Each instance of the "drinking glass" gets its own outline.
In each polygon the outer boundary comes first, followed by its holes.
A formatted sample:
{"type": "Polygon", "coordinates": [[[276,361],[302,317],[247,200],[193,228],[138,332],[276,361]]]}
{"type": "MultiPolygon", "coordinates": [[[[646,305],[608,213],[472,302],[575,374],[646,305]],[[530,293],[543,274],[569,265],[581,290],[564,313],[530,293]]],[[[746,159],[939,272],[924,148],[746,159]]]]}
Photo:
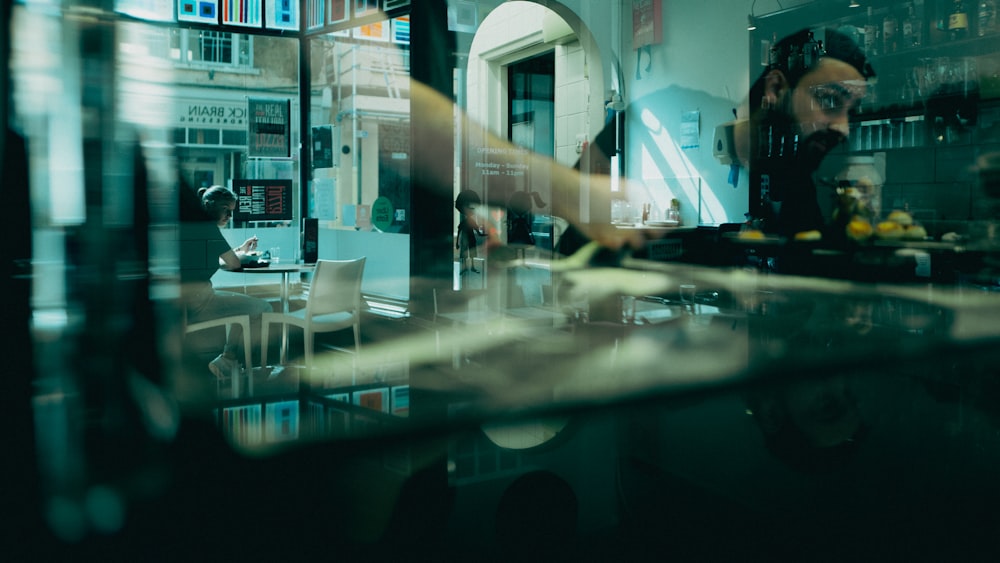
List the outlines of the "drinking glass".
{"type": "Polygon", "coordinates": [[[621,297],[622,313],[622,322],[625,324],[632,324],[635,322],[636,308],[636,297],[626,295],[621,297]]]}
{"type": "Polygon", "coordinates": [[[697,288],[695,284],[680,284],[679,291],[680,300],[683,305],[693,313],[694,299],[697,288]]]}

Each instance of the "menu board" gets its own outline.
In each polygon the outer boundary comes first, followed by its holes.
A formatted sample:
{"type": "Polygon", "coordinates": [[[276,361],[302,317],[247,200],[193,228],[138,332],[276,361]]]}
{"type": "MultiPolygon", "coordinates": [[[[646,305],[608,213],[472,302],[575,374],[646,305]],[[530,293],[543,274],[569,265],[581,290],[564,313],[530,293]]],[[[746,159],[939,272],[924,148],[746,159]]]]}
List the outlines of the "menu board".
{"type": "Polygon", "coordinates": [[[233,181],[233,188],[237,198],[237,205],[234,211],[234,221],[238,223],[252,221],[287,221],[293,219],[292,206],[292,180],[256,180],[240,179],[233,181]]]}
{"type": "Polygon", "coordinates": [[[290,99],[277,99],[255,98],[250,97],[248,101],[247,117],[248,127],[248,157],[279,158],[287,158],[291,156],[290,130],[290,99]]]}

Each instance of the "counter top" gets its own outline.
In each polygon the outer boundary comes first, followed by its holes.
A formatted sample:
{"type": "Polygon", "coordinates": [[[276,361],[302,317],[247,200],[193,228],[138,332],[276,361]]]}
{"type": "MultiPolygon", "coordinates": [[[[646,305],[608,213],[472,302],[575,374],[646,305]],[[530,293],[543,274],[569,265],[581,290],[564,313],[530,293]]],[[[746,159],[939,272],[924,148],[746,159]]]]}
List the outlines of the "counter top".
{"type": "MultiPolygon", "coordinates": [[[[330,353],[318,379],[291,367],[255,386],[259,395],[186,408],[176,436],[147,446],[141,459],[114,463],[108,484],[144,482],[141,499],[129,498],[126,528],[82,544],[39,543],[41,556],[88,559],[145,554],[156,537],[200,537],[199,556],[293,558],[308,552],[352,560],[630,560],[669,557],[699,560],[948,560],[958,553],[996,557],[1000,407],[995,365],[1000,365],[1000,294],[963,285],[877,284],[622,258],[619,267],[550,268],[561,306],[534,308],[549,315],[517,316],[495,310],[471,325],[454,316],[429,325],[367,326],[361,359],[330,353]],[[622,323],[622,295],[636,298],[635,322],[622,323]],[[679,292],[680,285],[694,286],[689,300],[679,292]]],[[[158,555],[171,561],[189,553],[180,543],[155,541],[158,555]]],[[[481,290],[459,305],[470,313],[491,310],[481,290]]]]}

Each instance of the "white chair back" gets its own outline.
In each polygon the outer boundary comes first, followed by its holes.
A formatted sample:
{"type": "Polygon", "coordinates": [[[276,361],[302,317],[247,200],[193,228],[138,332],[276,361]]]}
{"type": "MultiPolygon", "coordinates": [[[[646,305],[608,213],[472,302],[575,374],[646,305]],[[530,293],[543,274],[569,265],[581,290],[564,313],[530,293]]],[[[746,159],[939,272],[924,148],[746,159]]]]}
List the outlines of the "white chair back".
{"type": "Polygon", "coordinates": [[[354,315],[359,315],[361,310],[361,286],[366,258],[362,257],[356,259],[344,260],[318,260],[311,283],[308,300],[306,305],[308,318],[331,313],[350,312],[354,315]]]}

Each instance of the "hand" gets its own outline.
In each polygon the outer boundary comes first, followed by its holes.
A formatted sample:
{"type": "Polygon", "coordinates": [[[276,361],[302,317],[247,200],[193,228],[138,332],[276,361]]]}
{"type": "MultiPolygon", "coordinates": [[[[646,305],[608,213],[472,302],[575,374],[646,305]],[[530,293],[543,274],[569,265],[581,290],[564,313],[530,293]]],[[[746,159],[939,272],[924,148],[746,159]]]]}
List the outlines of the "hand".
{"type": "Polygon", "coordinates": [[[254,236],[245,241],[237,250],[246,253],[256,249],[258,244],[258,237],[254,236]]]}

